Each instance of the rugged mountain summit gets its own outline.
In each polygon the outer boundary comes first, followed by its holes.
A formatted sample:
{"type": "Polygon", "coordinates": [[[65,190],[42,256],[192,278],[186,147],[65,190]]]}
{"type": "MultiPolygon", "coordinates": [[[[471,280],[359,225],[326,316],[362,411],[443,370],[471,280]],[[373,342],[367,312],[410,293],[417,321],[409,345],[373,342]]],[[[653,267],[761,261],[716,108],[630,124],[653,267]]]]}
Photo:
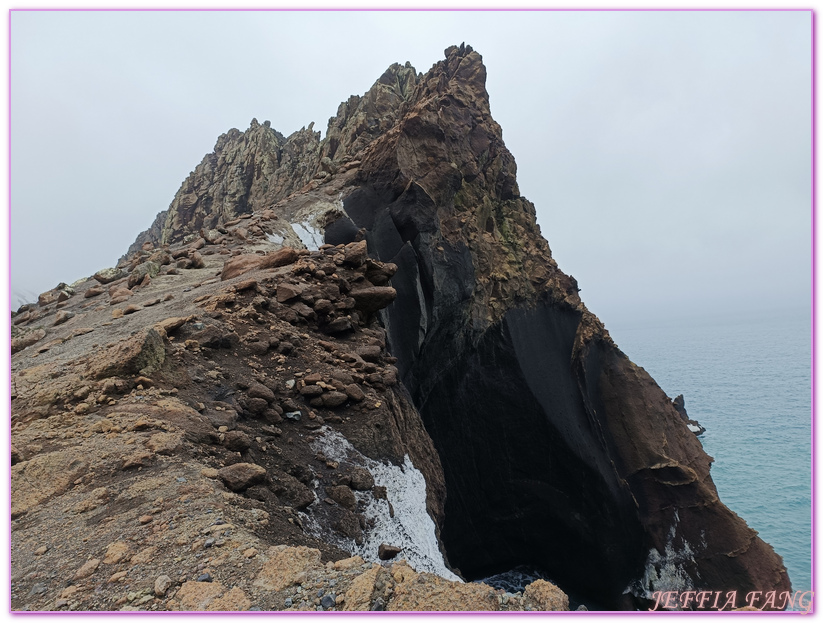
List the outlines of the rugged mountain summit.
{"type": "Polygon", "coordinates": [[[473,578],[526,562],[543,567],[553,577],[566,579],[565,589],[600,598],[609,607],[627,607],[665,586],[752,590],[790,587],[781,559],[720,502],[709,474],[710,459],[656,383],[617,348],[600,322],[580,302],[575,281],[558,270],[535,222],[533,205],[518,195],[514,161],[503,144],[499,126],[490,119],[482,58],[468,48],[453,48],[420,82],[401,122],[370,145],[362,157],[356,188],[344,197],[345,210],[357,226],[368,228],[370,248],[380,259],[397,263],[397,299],[385,314],[390,350],[443,461],[448,494],[442,538],[451,563],[473,578]]]}
{"type": "MultiPolygon", "coordinates": [[[[524,565],[537,568],[579,602],[610,609],[644,607],[656,590],[791,590],[781,558],[719,500],[710,476],[711,460],[674,405],[643,369],[630,362],[580,300],[576,281],[559,270],[536,223],[534,206],[518,193],[515,163],[490,112],[482,58],[468,46],[459,46],[423,75],[408,65],[392,65],[366,95],[342,103],[323,140],[310,127],[285,138],[265,123],[227,133],[184,183],[172,203],[138,239],[118,266],[82,283],[43,294],[40,306],[17,315],[16,377],[27,388],[16,393],[13,423],[30,450],[43,421],[95,427],[103,417],[122,432],[136,425],[138,414],[184,437],[167,456],[206,456],[238,506],[255,499],[276,528],[258,530],[257,539],[287,536],[288,544],[316,546],[330,562],[393,528],[379,483],[358,493],[350,469],[363,468],[377,480],[382,460],[426,479],[417,507],[426,507],[436,545],[426,550],[421,537],[400,545],[423,566],[446,575],[437,543],[451,569],[472,580],[524,565]],[[233,489],[232,463],[259,479],[233,489]],[[85,328],[106,334],[112,351],[91,352],[100,339],[85,328]],[[158,408],[159,400],[182,402],[158,408]]],[[[56,497],[53,491],[18,509],[21,525],[37,526],[35,505],[56,497]]]]}

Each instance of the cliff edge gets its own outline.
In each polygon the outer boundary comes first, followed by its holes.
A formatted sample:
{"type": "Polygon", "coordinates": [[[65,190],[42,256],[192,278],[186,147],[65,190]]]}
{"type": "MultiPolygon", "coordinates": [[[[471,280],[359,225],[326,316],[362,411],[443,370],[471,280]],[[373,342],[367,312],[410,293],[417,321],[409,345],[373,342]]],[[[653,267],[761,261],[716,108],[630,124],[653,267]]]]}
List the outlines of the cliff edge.
{"type": "MultiPolygon", "coordinates": [[[[255,119],[247,131],[229,130],[183,184],[170,206],[137,240],[117,267],[91,281],[43,294],[40,305],[18,315],[17,378],[27,377],[27,391],[17,390],[12,414],[21,435],[36,421],[87,419],[89,410],[110,419],[119,400],[104,379],[116,377],[132,403],[150,386],[199,413],[235,412],[233,425],[253,441],[225,441],[230,430],[205,429],[196,442],[214,445],[214,469],[227,469],[232,462],[264,467],[252,489],[268,515],[282,517],[292,543],[318,547],[330,562],[348,553],[375,529],[364,509],[385,492],[371,488],[351,501],[352,477],[325,476],[334,492],[317,496],[317,468],[308,475],[299,464],[319,453],[322,463],[378,471],[378,462],[419,471],[425,482],[421,503],[432,522],[435,547],[417,559],[472,581],[524,565],[538,569],[578,602],[609,609],[647,608],[655,590],[791,591],[781,558],[720,501],[710,475],[711,459],[655,381],[621,352],[599,320],[581,302],[575,280],[560,271],[536,222],[534,206],[518,192],[515,163],[491,114],[482,58],[462,44],[422,75],[408,64],[391,66],[367,93],[342,103],[323,140],[310,126],[286,138],[255,119]],[[71,385],[59,390],[38,381],[67,373],[68,339],[88,350],[99,340],[81,332],[108,323],[121,341],[133,330],[168,321],[172,309],[180,324],[150,339],[161,362],[137,358],[128,370],[87,361],[71,385]],[[199,292],[180,290],[184,276],[208,270],[189,284],[199,292]],[[263,459],[260,445],[281,448],[280,458],[263,459]],[[50,363],[45,369],[25,357],[33,350],[50,363]],[[115,320],[102,320],[117,305],[127,307],[115,320]],[[128,302],[139,296],[151,299],[129,311],[128,302]],[[313,530],[295,509],[311,511],[313,530]],[[48,332],[50,348],[36,351],[48,332]]],[[[170,423],[187,430],[196,415],[170,423]]],[[[125,417],[121,431],[136,425],[125,417]]]]}

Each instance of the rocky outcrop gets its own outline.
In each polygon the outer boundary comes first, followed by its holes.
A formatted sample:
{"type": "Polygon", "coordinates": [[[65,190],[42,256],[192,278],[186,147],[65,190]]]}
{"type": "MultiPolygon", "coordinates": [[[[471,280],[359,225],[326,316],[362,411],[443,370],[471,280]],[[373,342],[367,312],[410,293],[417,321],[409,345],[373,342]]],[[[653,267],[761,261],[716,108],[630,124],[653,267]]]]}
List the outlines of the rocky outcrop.
{"type": "Polygon", "coordinates": [[[576,282],[558,269],[536,223],[533,206],[518,194],[514,161],[502,142],[500,127],[490,118],[482,58],[468,47],[454,48],[420,80],[400,121],[366,148],[353,189],[344,198],[345,210],[356,226],[366,228],[370,247],[379,259],[399,266],[393,282],[398,298],[384,313],[391,353],[397,357],[400,375],[422,415],[443,462],[448,494],[442,538],[451,563],[469,577],[479,577],[524,563],[540,566],[565,587],[614,608],[634,608],[664,586],[750,590],[789,589],[789,581],[779,557],[719,501],[709,473],[711,460],[655,382],[618,349],[600,322],[581,303],[576,282]]]}
{"type": "Polygon", "coordinates": [[[672,403],[676,411],[687,424],[688,428],[698,436],[703,434],[706,430],[698,421],[694,420],[689,417],[685,407],[685,401],[684,397],[681,393],[673,399],[672,403]]]}
{"type": "MultiPolygon", "coordinates": [[[[311,548],[326,562],[348,557],[354,549],[367,560],[378,561],[383,536],[372,534],[372,524],[399,532],[420,528],[420,519],[404,501],[404,476],[424,486],[417,491],[432,546],[428,551],[406,549],[405,556],[421,571],[445,569],[435,536],[443,517],[444,481],[438,456],[405,389],[397,383],[397,371],[374,312],[393,298],[382,294],[364,306],[348,294],[355,289],[378,288],[365,276],[392,273],[366,256],[364,242],[312,251],[284,248],[269,254],[243,254],[247,241],[229,234],[221,244],[175,243],[159,250],[147,244],[123,263],[123,275],[92,298],[84,293],[101,285],[97,277],[79,281],[64,298],[38,306],[38,315],[19,314],[13,369],[12,433],[14,440],[12,486],[14,609],[199,609],[208,605],[286,608],[269,594],[281,589],[260,588],[231,571],[251,551],[286,543],[311,548]],[[86,568],[73,591],[65,591],[58,574],[41,575],[42,562],[71,575],[76,560],[97,559],[115,580],[94,584],[99,568],[86,568]],[[144,560],[114,553],[144,547],[144,560]],[[188,264],[193,246],[202,249],[200,265],[188,264]],[[204,551],[223,552],[229,556],[205,556],[211,566],[200,565],[204,551]],[[244,586],[242,598],[217,586],[244,586]],[[178,583],[180,557],[191,571],[178,583]],[[259,258],[236,272],[237,258],[259,258]],[[352,454],[333,454],[339,444],[347,444],[352,454]],[[155,274],[140,271],[153,262],[155,274]],[[179,264],[158,260],[163,253],[179,264]]],[[[378,278],[380,293],[392,291],[385,279],[378,278]]]]}
{"type": "Polygon", "coordinates": [[[188,234],[212,230],[242,215],[246,215],[271,205],[307,184],[319,166],[319,132],[314,132],[311,125],[286,138],[271,128],[268,121],[261,124],[254,119],[246,133],[233,129],[218,138],[213,153],[206,156],[185,181],[166,212],[159,214],[152,226],[140,235],[128,251],[127,255],[134,253],[146,242],[155,243],[177,242],[188,234]]]}
{"type": "Polygon", "coordinates": [[[461,45],[423,75],[408,65],[392,65],[366,95],[342,103],[322,142],[311,126],[285,139],[266,123],[228,132],[185,182],[167,210],[115,266],[69,287],[62,284],[14,316],[18,350],[12,360],[12,440],[17,454],[12,476],[13,607],[204,609],[219,607],[413,609],[432,604],[448,609],[569,608],[564,591],[582,602],[610,609],[644,608],[654,590],[790,590],[781,558],[719,500],[710,476],[711,460],[670,400],[644,370],[630,361],[579,298],[577,282],[558,268],[536,222],[534,206],[518,193],[515,163],[491,114],[481,56],[461,45]],[[146,548],[110,577],[131,572],[142,591],[118,595],[120,576],[92,594],[89,586],[57,593],[55,581],[39,576],[31,546],[60,517],[61,531],[79,535],[94,510],[95,539],[49,554],[51,566],[71,556],[104,561],[109,543],[129,540],[146,548]],[[512,596],[482,585],[455,585],[447,566],[471,581],[526,564],[554,579],[512,596]],[[326,571],[345,571],[360,567],[330,599],[297,597],[326,571]],[[356,563],[355,552],[376,562],[389,553],[417,565],[356,563]],[[170,581],[180,577],[170,561],[182,558],[188,566],[177,595],[170,581]],[[253,560],[258,574],[234,581],[243,560],[253,560]],[[286,559],[303,561],[295,577],[283,578],[286,559]],[[194,552],[230,546],[198,563],[194,552]],[[196,513],[175,511],[180,499],[189,499],[196,513]],[[220,511],[220,523],[205,522],[208,509],[220,511]]]}
{"type": "MultiPolygon", "coordinates": [[[[304,188],[303,203],[327,189],[342,197],[344,212],[327,231],[334,236],[364,231],[372,255],[398,267],[392,282],[397,297],[383,314],[391,354],[396,357],[399,376],[421,413],[443,463],[448,493],[442,537],[450,562],[468,577],[479,577],[521,564],[539,565],[571,590],[615,609],[642,605],[652,592],[678,582],[693,588],[786,589],[788,580],[779,557],[719,501],[709,474],[710,459],[655,382],[618,349],[600,322],[579,300],[577,282],[559,270],[535,221],[534,206],[518,194],[515,161],[503,144],[501,130],[491,117],[482,58],[467,46],[446,50],[446,57],[423,76],[395,64],[365,97],[351,99],[340,108],[318,153],[329,160],[319,186],[304,188]]],[[[288,214],[290,201],[280,206],[288,214]]]]}
{"type": "Polygon", "coordinates": [[[421,556],[419,540],[401,548],[386,546],[373,526],[400,534],[420,528],[419,516],[443,520],[444,483],[439,459],[385,349],[385,336],[373,312],[357,311],[355,299],[346,296],[353,286],[370,287],[364,275],[381,268],[357,243],[313,252],[286,250],[296,260],[286,265],[255,266],[243,274],[217,279],[228,263],[220,253],[206,253],[203,268],[160,274],[136,293],[140,310],[111,319],[108,292],[90,300],[82,294],[98,280],[81,281],[66,307],[44,306],[45,329],[32,329],[52,338],[38,350],[14,353],[12,425],[12,608],[16,610],[425,610],[435,608],[470,610],[535,610],[552,606],[482,584],[468,585],[427,572],[438,558],[435,523],[429,521],[433,551],[421,556]],[[90,327],[52,326],[49,318],[67,307],[90,327]],[[421,508],[409,508],[407,480],[426,484],[416,491],[421,508]],[[321,331],[341,316],[350,322],[344,332],[321,331]],[[280,303],[278,292],[291,293],[280,303]]]}

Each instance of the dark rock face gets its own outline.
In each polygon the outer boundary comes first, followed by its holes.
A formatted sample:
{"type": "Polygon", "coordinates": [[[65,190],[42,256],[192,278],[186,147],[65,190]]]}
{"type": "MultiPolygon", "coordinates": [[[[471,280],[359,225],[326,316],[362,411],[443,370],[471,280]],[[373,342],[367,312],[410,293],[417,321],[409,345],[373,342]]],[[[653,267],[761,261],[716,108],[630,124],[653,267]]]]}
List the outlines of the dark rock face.
{"type": "MultiPolygon", "coordinates": [[[[791,590],[781,558],[719,500],[710,475],[711,460],[663,390],[620,351],[598,319],[580,301],[576,280],[560,271],[536,222],[534,206],[519,194],[514,158],[503,145],[501,128],[491,117],[482,58],[467,45],[446,49],[446,57],[424,75],[408,66],[392,65],[367,94],[342,103],[323,141],[309,128],[286,138],[255,122],[245,134],[232,129],[186,181],[171,206],[136,243],[187,240],[197,232],[219,245],[219,228],[236,217],[259,212],[294,219],[310,206],[339,196],[344,207],[325,222],[326,244],[353,244],[344,261],[360,269],[363,279],[347,288],[336,309],[350,313],[327,317],[332,305],[317,297],[295,311],[323,314],[318,326],[329,335],[346,336],[384,304],[380,314],[400,381],[387,408],[403,414],[408,396],[420,413],[441,461],[430,455],[431,443],[413,426],[397,425],[395,445],[408,450],[428,481],[427,506],[437,525],[450,564],[470,580],[525,564],[541,567],[564,589],[608,608],[643,608],[656,590],[791,590]],[[373,271],[362,252],[365,238],[369,255],[385,264],[373,271]],[[439,463],[445,476],[445,507],[439,463]]],[[[350,441],[367,455],[381,454],[368,428],[347,431],[350,441]]],[[[356,537],[354,519],[340,518],[338,530],[356,537]]],[[[284,288],[279,303],[305,296],[284,288]]],[[[311,274],[331,277],[319,259],[311,274]]],[[[337,398],[357,400],[348,389],[337,398]]]]}
{"type": "Polygon", "coordinates": [[[600,322],[581,303],[575,281],[558,270],[535,222],[533,205],[518,195],[513,159],[502,142],[500,129],[489,116],[484,67],[478,54],[463,46],[447,50],[447,57],[419,80],[398,123],[366,148],[354,189],[345,198],[345,210],[356,226],[364,228],[371,253],[399,267],[391,282],[398,295],[384,313],[391,352],[441,456],[448,490],[442,538],[450,563],[470,579],[528,563],[542,567],[565,588],[615,609],[642,606],[652,592],[672,586],[672,567],[693,589],[789,590],[789,580],[779,557],[719,501],[709,473],[711,460],[655,382],[617,348],[600,322]]]}
{"type": "Polygon", "coordinates": [[[449,489],[443,538],[452,563],[470,577],[486,575],[521,564],[538,565],[579,592],[602,599],[604,594],[621,595],[630,574],[641,575],[646,551],[632,493],[609,463],[610,456],[604,451],[601,428],[587,416],[575,372],[570,366],[578,315],[545,304],[529,310],[516,309],[482,335],[477,344],[459,344],[453,365],[442,371],[437,380],[426,378],[427,394],[421,413],[441,452],[448,485],[453,474],[474,484],[449,489]],[[470,421],[471,441],[464,433],[470,421]]]}
{"type": "Polygon", "coordinates": [[[685,408],[685,401],[684,396],[681,394],[674,398],[672,402],[673,406],[678,413],[687,424],[690,425],[690,429],[698,436],[704,433],[707,430],[695,420],[690,418],[685,408]]]}

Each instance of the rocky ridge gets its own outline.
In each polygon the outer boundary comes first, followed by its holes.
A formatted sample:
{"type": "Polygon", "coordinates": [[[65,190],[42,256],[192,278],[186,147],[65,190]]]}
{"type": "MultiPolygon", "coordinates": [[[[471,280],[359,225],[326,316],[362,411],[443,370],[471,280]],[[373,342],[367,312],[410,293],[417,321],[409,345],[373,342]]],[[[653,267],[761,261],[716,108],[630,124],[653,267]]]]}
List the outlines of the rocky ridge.
{"type": "MultiPolygon", "coordinates": [[[[710,460],[672,403],[648,375],[618,349],[599,320],[579,300],[577,283],[559,270],[535,220],[534,206],[518,194],[515,164],[490,113],[482,58],[468,46],[453,47],[426,75],[404,65],[392,65],[367,94],[342,103],[323,140],[310,127],[285,139],[264,123],[226,133],[118,266],[70,286],[60,285],[13,318],[13,603],[18,606],[102,609],[123,599],[121,584],[84,584],[76,599],[57,606],[55,571],[77,557],[98,560],[121,533],[138,542],[151,530],[156,566],[124,566],[129,589],[122,607],[188,608],[187,591],[203,591],[218,601],[238,587],[252,608],[295,607],[297,594],[273,596],[259,585],[263,559],[277,559],[280,546],[316,548],[327,567],[363,545],[379,561],[372,522],[395,520],[391,497],[376,483],[362,490],[354,483],[369,459],[401,467],[407,457],[425,479],[424,504],[450,568],[474,579],[525,564],[538,567],[581,600],[611,609],[643,607],[654,589],[762,590],[789,589],[780,557],[719,500],[709,474],[710,460]],[[207,529],[202,515],[217,513],[242,536],[174,551],[171,544],[207,529]],[[50,555],[36,537],[59,517],[90,540],[50,555]],[[336,433],[357,449],[342,461],[322,453],[336,433]],[[181,599],[148,594],[161,574],[183,593],[181,599]],[[216,588],[193,587],[208,572],[216,588]],[[364,514],[375,505],[383,507],[383,518],[364,514]]],[[[413,584],[430,592],[401,598],[404,571],[386,565],[357,571],[378,589],[381,607],[423,608],[441,593],[469,610],[495,606],[491,593],[432,577],[413,584]]],[[[498,608],[532,608],[539,585],[517,596],[496,592],[498,608]]],[[[424,566],[434,563],[409,544],[404,553],[424,566]]]]}
{"type": "Polygon", "coordinates": [[[401,386],[374,313],[394,299],[394,290],[387,284],[396,267],[369,259],[364,241],[309,251],[286,247],[266,253],[248,253],[247,238],[232,233],[240,224],[265,227],[265,215],[230,224],[226,235],[212,245],[203,238],[154,250],[148,243],[127,262],[70,286],[60,285],[14,316],[12,439],[12,606],[28,610],[395,610],[416,609],[509,610],[569,607],[560,590],[538,584],[525,593],[512,594],[479,584],[462,585],[410,567],[414,547],[370,542],[367,536],[375,520],[392,522],[394,492],[381,485],[355,456],[337,460],[318,451],[315,443],[332,429],[345,436],[367,457],[401,465],[408,456],[426,479],[424,502],[430,516],[442,521],[444,490],[439,460],[415,410],[401,386]],[[369,504],[383,508],[383,518],[363,514],[369,504]],[[360,545],[374,562],[349,554],[360,545]],[[314,536],[304,523],[309,521],[320,531],[314,536]]]}

